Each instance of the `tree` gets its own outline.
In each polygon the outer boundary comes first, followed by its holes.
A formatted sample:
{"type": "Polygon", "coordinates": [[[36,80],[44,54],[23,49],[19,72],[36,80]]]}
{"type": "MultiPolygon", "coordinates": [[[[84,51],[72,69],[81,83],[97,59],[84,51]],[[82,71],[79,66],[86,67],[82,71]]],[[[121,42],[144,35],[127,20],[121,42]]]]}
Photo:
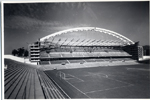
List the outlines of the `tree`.
{"type": "Polygon", "coordinates": [[[27,57],[29,54],[30,53],[26,50],[25,49],[24,56],[25,57],[27,57]]]}
{"type": "Polygon", "coordinates": [[[23,55],[24,57],[24,51],[25,51],[24,47],[20,48],[18,50],[18,56],[22,57],[23,55]]]}
{"type": "Polygon", "coordinates": [[[19,47],[16,51],[16,49],[12,50],[12,55],[16,56],[14,55],[16,55],[20,57],[28,57],[29,55],[29,54],[28,50],[24,49],[24,47],[20,48],[19,47]]]}
{"type": "Polygon", "coordinates": [[[19,52],[15,49],[13,50],[12,51],[12,55],[16,56],[18,53],[19,52]]]}

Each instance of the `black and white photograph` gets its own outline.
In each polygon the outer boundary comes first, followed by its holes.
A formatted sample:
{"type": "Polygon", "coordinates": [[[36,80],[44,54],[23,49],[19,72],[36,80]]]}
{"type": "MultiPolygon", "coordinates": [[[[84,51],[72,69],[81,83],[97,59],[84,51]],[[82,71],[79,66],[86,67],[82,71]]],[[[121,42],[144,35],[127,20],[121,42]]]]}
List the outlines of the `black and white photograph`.
{"type": "Polygon", "coordinates": [[[149,64],[150,58],[149,29],[149,1],[106,1],[108,2],[100,1],[80,1],[40,2],[10,2],[2,2],[2,51],[3,59],[2,57],[3,64],[2,71],[3,75],[2,86],[4,99],[146,99],[150,98],[150,68],[149,64]]]}

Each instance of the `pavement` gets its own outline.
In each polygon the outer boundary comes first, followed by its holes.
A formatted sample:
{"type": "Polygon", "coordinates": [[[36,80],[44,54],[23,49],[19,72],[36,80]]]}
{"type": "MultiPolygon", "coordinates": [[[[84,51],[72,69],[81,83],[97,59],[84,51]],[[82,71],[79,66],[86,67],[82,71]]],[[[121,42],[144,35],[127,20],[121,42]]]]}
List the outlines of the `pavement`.
{"type": "Polygon", "coordinates": [[[70,69],[83,68],[98,67],[104,67],[113,66],[128,65],[134,65],[139,64],[139,63],[133,60],[131,61],[126,61],[124,62],[120,61],[108,62],[110,61],[100,62],[87,62],[82,64],[78,63],[71,63],[63,65],[62,64],[58,64],[44,65],[38,65],[38,67],[42,70],[46,71],[47,70],[62,69],[70,69]]]}

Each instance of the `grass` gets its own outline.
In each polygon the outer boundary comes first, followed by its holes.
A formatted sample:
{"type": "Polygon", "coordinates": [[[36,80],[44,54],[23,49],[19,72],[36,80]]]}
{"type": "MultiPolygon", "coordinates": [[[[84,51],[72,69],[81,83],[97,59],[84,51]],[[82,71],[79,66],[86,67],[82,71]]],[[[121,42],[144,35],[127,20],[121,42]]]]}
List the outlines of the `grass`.
{"type": "Polygon", "coordinates": [[[53,70],[49,71],[45,71],[53,80],[59,84],[66,93],[72,98],[150,98],[149,92],[150,94],[150,88],[149,84],[150,84],[149,68],[148,64],[139,64],[137,65],[131,65],[117,66],[101,67],[87,68],[73,69],[53,70]],[[65,79],[62,78],[58,75],[55,74],[59,71],[65,73],[65,79]]]}

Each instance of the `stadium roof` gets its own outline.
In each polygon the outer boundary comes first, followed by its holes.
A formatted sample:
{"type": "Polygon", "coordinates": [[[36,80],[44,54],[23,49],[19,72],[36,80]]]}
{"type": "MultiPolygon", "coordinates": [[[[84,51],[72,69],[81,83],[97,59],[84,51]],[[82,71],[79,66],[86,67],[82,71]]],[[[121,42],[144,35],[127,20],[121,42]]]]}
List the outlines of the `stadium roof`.
{"type": "Polygon", "coordinates": [[[126,37],[118,33],[108,30],[100,28],[94,27],[81,27],[79,28],[75,28],[61,31],[51,34],[40,39],[41,43],[45,44],[46,43],[50,45],[53,44],[61,45],[74,46],[116,46],[129,45],[134,44],[134,42],[126,37]]]}

